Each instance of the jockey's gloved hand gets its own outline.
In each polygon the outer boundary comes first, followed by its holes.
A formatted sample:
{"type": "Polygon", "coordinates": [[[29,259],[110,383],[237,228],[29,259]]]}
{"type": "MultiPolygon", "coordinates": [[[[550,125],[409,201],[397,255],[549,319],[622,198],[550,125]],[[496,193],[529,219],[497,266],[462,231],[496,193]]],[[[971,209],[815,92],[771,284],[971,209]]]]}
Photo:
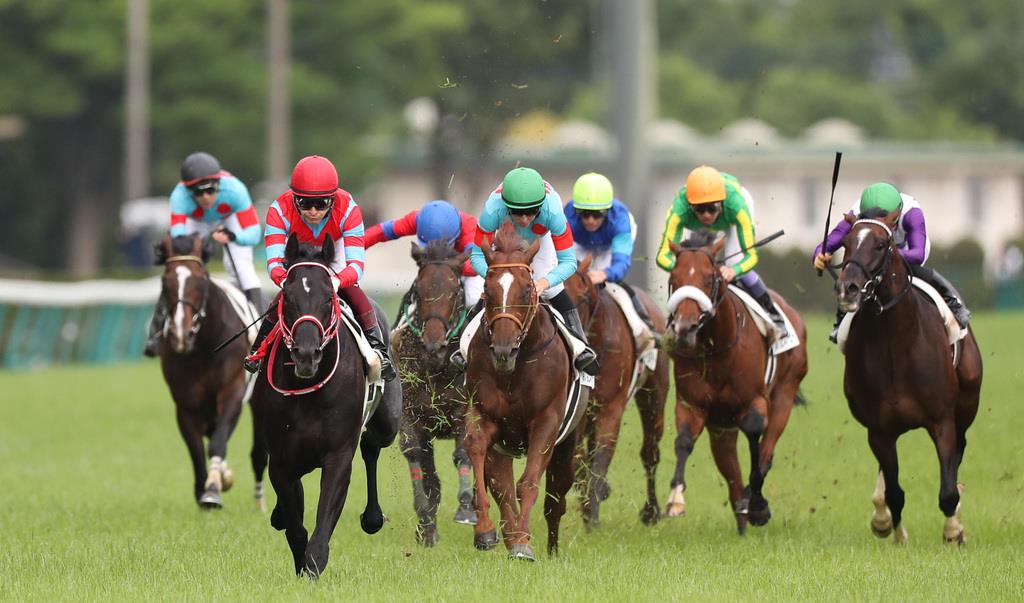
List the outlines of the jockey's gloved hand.
{"type": "Polygon", "coordinates": [[[237,237],[235,233],[223,226],[219,226],[215,231],[223,234],[228,237],[231,242],[235,241],[237,237]]]}

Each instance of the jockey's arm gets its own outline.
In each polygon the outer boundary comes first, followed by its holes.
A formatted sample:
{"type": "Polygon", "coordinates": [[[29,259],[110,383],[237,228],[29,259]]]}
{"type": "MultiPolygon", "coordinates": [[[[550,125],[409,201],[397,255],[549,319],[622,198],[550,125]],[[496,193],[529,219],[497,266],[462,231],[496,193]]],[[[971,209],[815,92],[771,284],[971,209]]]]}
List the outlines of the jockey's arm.
{"type": "Polygon", "coordinates": [[[170,237],[183,236],[187,234],[186,222],[190,214],[198,208],[185,186],[179,183],[172,191],[169,201],[170,209],[170,237]]]}
{"type": "Polygon", "coordinates": [[[365,248],[369,248],[379,243],[415,234],[416,232],[416,221],[418,214],[418,210],[414,210],[396,220],[389,220],[373,226],[366,230],[364,238],[365,248]]]}
{"type": "Polygon", "coordinates": [[[342,236],[340,241],[335,241],[336,250],[335,258],[331,266],[337,274],[339,281],[339,288],[346,288],[359,282],[364,274],[365,250],[363,237],[365,233],[360,209],[353,200],[350,212],[342,226],[342,236]]]}
{"type": "Polygon", "coordinates": [[[501,223],[505,218],[506,212],[498,211],[503,203],[499,194],[493,192],[486,202],[477,223],[473,240],[475,247],[471,250],[470,261],[474,272],[482,277],[486,277],[487,271],[487,262],[482,250],[485,245],[491,245],[494,235],[501,223]]]}
{"type": "Polygon", "coordinates": [[[908,210],[900,219],[906,235],[906,248],[901,250],[901,254],[909,263],[922,266],[926,258],[927,242],[927,233],[923,211],[919,208],[915,207],[908,210]]]}
{"type": "Polygon", "coordinates": [[[631,258],[633,253],[634,245],[631,223],[627,214],[627,219],[623,225],[617,225],[616,232],[612,238],[610,249],[611,253],[611,263],[604,271],[609,282],[618,282],[624,279],[631,265],[631,258]]]}
{"type": "Polygon", "coordinates": [[[271,279],[279,287],[286,277],[286,271],[284,267],[284,258],[288,232],[290,228],[282,215],[277,199],[270,204],[265,221],[266,226],[264,239],[267,262],[267,269],[271,279]]]}
{"type": "MultiPolygon", "coordinates": [[[[840,216],[836,225],[829,234],[826,239],[824,253],[831,255],[842,246],[842,242],[851,229],[853,225],[841,216],[840,216]]],[[[819,243],[815,248],[812,260],[822,253],[822,245],[819,243]]]]}
{"type": "Polygon", "coordinates": [[[233,232],[235,236],[233,242],[238,245],[245,246],[257,246],[261,239],[261,231],[258,216],[247,188],[238,178],[231,177],[229,178],[222,178],[220,195],[234,213],[241,230],[233,232]]]}
{"type": "Polygon", "coordinates": [[[683,188],[677,196],[667,213],[665,226],[656,259],[657,265],[665,271],[670,271],[675,267],[676,258],[670,247],[669,242],[678,243],[685,227],[684,216],[688,210],[683,188]]]}
{"type": "Polygon", "coordinates": [[[548,226],[556,252],[557,265],[545,277],[548,282],[548,287],[558,286],[576,272],[578,263],[573,247],[574,242],[571,229],[560,210],[552,221],[553,223],[548,226]]]}
{"type": "MultiPolygon", "coordinates": [[[[477,245],[475,241],[477,229],[477,218],[460,210],[460,232],[457,247],[460,251],[470,251],[471,255],[477,245]]],[[[462,276],[471,277],[477,274],[472,264],[471,258],[467,258],[462,270],[462,276]]]]}
{"type": "Polygon", "coordinates": [[[737,277],[741,276],[755,267],[758,261],[758,254],[756,248],[752,246],[756,240],[753,222],[749,211],[745,206],[741,206],[736,212],[735,221],[735,226],[740,249],[744,251],[739,260],[730,266],[735,272],[737,277]]]}

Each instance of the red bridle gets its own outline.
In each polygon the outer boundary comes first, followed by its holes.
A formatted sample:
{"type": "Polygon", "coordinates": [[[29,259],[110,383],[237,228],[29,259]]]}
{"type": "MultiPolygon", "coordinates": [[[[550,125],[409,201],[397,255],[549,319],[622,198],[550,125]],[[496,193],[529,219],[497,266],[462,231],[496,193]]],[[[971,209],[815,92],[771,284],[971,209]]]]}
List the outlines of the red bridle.
{"type": "MultiPolygon", "coordinates": [[[[282,335],[286,347],[291,350],[294,344],[293,332],[302,322],[312,322],[319,329],[321,341],[318,349],[323,349],[337,333],[340,324],[341,316],[340,301],[336,291],[332,291],[332,310],[330,322],[326,327],[317,317],[310,314],[301,315],[289,327],[284,321],[283,313],[284,303],[283,297],[277,308],[278,323],[281,327],[282,335]]],[[[314,266],[325,270],[331,279],[335,278],[335,274],[328,266],[315,262],[300,262],[289,266],[288,271],[288,276],[293,269],[302,266],[314,266]]]]}

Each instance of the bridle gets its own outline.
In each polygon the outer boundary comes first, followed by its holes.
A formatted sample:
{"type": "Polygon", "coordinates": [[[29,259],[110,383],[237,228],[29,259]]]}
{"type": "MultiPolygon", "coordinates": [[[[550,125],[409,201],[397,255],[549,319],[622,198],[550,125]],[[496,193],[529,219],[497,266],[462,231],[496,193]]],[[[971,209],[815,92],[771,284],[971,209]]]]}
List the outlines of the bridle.
{"type": "MultiPolygon", "coordinates": [[[[297,326],[305,322],[311,322],[316,326],[320,334],[320,342],[318,348],[322,351],[330,341],[336,337],[341,319],[341,311],[340,302],[337,294],[332,285],[332,309],[330,322],[325,326],[318,317],[308,314],[301,315],[289,326],[284,320],[283,316],[285,300],[283,295],[278,307],[277,312],[283,340],[288,350],[292,350],[294,343],[294,338],[293,334],[297,326]]],[[[286,279],[295,268],[306,266],[318,267],[327,273],[329,280],[335,277],[334,271],[324,264],[316,262],[298,262],[288,267],[286,279]]]]}
{"type": "MultiPolygon", "coordinates": [[[[493,324],[502,318],[511,320],[518,326],[519,332],[514,341],[513,348],[518,349],[530,327],[539,307],[538,299],[539,295],[531,277],[530,279],[531,293],[531,300],[524,320],[514,313],[503,311],[509,306],[501,306],[502,311],[490,316],[486,314],[487,305],[485,303],[485,317],[488,337],[493,341],[493,324]]],[[[508,263],[504,264],[495,264],[488,266],[488,273],[500,269],[511,269],[515,268],[524,269],[532,274],[532,269],[528,264],[518,263],[508,263]]]]}
{"type": "MultiPolygon", "coordinates": [[[[203,288],[202,299],[198,307],[190,301],[180,298],[177,300],[177,304],[183,305],[192,309],[193,313],[193,318],[190,332],[193,336],[197,335],[206,316],[206,310],[209,298],[210,282],[209,277],[203,276],[201,279],[203,283],[203,288]]],[[[165,261],[165,265],[169,265],[171,262],[180,261],[193,261],[199,263],[201,268],[205,268],[205,263],[201,257],[193,255],[178,255],[169,257],[165,261]]]]}
{"type": "MultiPolygon", "coordinates": [[[[447,317],[436,313],[429,313],[423,318],[422,322],[418,322],[419,317],[414,313],[409,323],[410,330],[418,337],[422,338],[427,323],[433,320],[439,321],[445,330],[445,343],[449,344],[459,338],[462,329],[466,324],[469,312],[465,305],[464,292],[460,271],[448,261],[425,261],[420,266],[431,265],[442,265],[452,270],[456,280],[456,289],[452,293],[455,297],[451,312],[447,317]]],[[[418,285],[413,288],[413,297],[417,302],[421,301],[418,291],[418,285]]]]}
{"type": "Polygon", "coordinates": [[[686,285],[673,290],[668,301],[668,310],[670,314],[669,327],[674,321],[676,316],[675,312],[683,300],[690,299],[696,302],[701,310],[697,323],[697,330],[702,329],[717,313],[719,307],[725,299],[725,288],[722,287],[723,281],[721,274],[718,269],[719,263],[707,250],[702,248],[693,250],[704,254],[711,261],[713,268],[711,290],[709,295],[699,288],[691,285],[686,285]]]}
{"type": "MultiPolygon", "coordinates": [[[[881,314],[899,302],[912,286],[910,273],[908,269],[907,282],[903,289],[892,299],[884,303],[878,298],[878,288],[890,267],[895,254],[893,244],[893,231],[887,224],[879,220],[865,218],[857,220],[851,228],[863,223],[881,227],[887,233],[885,252],[874,267],[870,269],[858,260],[852,259],[845,259],[840,265],[841,273],[848,265],[857,268],[865,274],[867,280],[859,291],[864,302],[873,302],[878,308],[877,314],[881,314]]],[[[898,256],[905,262],[905,258],[898,256]]]]}

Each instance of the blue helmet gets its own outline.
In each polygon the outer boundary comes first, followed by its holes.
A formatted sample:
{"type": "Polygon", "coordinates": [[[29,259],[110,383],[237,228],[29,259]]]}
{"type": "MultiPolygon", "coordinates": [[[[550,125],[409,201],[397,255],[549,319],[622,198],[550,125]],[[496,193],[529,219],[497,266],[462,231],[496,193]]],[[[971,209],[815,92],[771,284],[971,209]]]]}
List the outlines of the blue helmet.
{"type": "Polygon", "coordinates": [[[417,236],[421,244],[425,245],[431,241],[439,239],[451,243],[457,239],[461,231],[461,217],[459,211],[447,201],[441,200],[435,200],[425,205],[418,213],[416,224],[417,236]]]}

